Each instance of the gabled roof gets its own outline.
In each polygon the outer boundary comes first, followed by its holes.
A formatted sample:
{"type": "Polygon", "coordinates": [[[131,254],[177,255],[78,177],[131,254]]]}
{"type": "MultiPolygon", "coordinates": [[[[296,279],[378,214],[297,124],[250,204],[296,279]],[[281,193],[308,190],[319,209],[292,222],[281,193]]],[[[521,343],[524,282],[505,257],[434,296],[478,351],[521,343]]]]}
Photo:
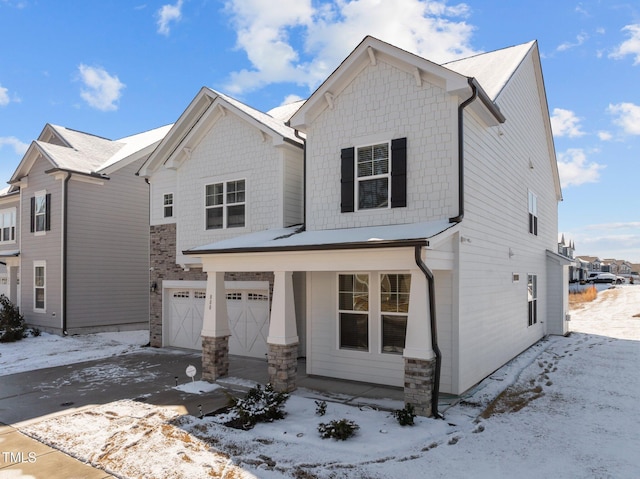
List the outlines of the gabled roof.
{"type": "Polygon", "coordinates": [[[37,139],[32,142],[9,182],[14,184],[27,175],[38,157],[41,156],[50,162],[53,170],[60,170],[94,176],[102,176],[113,172],[142,157],[142,153],[147,153],[164,137],[171,125],[159,128],[113,141],[100,137],[55,125],[47,124],[37,139]]]}
{"type": "Polygon", "coordinates": [[[468,77],[472,77],[476,78],[491,100],[495,101],[518,67],[537,42],[532,41],[527,43],[477,55],[442,64],[442,66],[468,77]]]}
{"type": "Polygon", "coordinates": [[[291,125],[304,131],[307,126],[323,111],[327,108],[331,108],[333,99],[339,95],[367,65],[375,65],[378,61],[382,60],[414,76],[418,85],[427,82],[439,85],[451,94],[469,97],[471,91],[470,82],[474,83],[478,91],[479,102],[474,102],[468,107],[476,111],[489,125],[496,125],[504,121],[504,118],[485,90],[485,86],[470,76],[464,75],[452,69],[442,66],[373,37],[367,36],[324,82],[318,88],[301,108],[291,117],[291,125]]]}
{"type": "Polygon", "coordinates": [[[300,101],[277,108],[265,113],[255,109],[233,98],[204,86],[189,105],[163,140],[137,173],[142,176],[148,176],[168,162],[179,164],[188,156],[188,151],[198,144],[203,133],[207,131],[209,125],[220,117],[228,113],[234,114],[257,129],[270,138],[274,146],[287,143],[302,147],[302,140],[296,136],[295,130],[286,124],[291,116],[304,102],[300,101]]]}

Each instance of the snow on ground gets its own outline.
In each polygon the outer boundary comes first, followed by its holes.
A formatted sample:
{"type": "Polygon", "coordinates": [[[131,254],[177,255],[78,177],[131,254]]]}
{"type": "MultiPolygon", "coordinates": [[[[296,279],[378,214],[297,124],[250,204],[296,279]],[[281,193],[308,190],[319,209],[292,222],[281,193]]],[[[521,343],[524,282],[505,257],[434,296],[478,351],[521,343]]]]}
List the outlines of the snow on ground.
{"type": "Polygon", "coordinates": [[[108,357],[134,351],[149,342],[149,331],[129,331],[118,333],[102,333],[65,337],[44,333],[37,337],[30,336],[20,341],[11,343],[1,343],[0,348],[0,376],[75,363],[108,357]]]}
{"type": "MultiPolygon", "coordinates": [[[[251,432],[227,428],[211,417],[179,416],[172,410],[132,401],[119,401],[22,427],[22,431],[119,477],[190,478],[218,477],[231,478],[395,478],[399,477],[496,478],[636,478],[640,469],[640,439],[637,406],[640,395],[640,286],[627,285],[602,292],[595,302],[572,311],[572,334],[568,337],[548,337],[496,372],[445,412],[445,420],[417,418],[415,426],[402,427],[387,413],[368,406],[356,407],[327,401],[327,415],[318,417],[314,400],[304,397],[305,391],[294,392],[286,404],[287,418],[268,424],[258,424],[251,432]],[[318,423],[343,418],[355,421],[360,427],[356,436],[345,442],[321,439],[317,432],[318,423]]],[[[192,382],[194,393],[203,386],[192,382]]]]}

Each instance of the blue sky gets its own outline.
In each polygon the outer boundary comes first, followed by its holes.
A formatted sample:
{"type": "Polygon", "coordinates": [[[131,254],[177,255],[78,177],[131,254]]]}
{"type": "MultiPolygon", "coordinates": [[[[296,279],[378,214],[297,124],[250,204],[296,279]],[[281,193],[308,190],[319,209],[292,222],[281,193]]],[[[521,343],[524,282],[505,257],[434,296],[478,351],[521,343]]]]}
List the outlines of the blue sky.
{"type": "Polygon", "coordinates": [[[559,231],[575,241],[577,254],[624,259],[640,264],[640,172],[640,5],[635,1],[496,0],[442,1],[414,0],[170,0],[166,1],[0,0],[0,178],[9,179],[30,143],[47,122],[115,139],[174,122],[203,85],[217,89],[265,111],[293,98],[306,98],[366,35],[371,35],[438,62],[535,40],[539,42],[564,198],[559,207],[559,231]]]}

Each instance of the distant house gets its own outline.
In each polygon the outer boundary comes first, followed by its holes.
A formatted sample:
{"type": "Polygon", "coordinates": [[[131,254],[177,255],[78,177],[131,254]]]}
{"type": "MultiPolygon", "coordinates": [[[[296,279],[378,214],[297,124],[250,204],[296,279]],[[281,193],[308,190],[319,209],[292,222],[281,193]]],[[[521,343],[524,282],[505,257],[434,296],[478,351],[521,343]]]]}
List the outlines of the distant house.
{"type": "Polygon", "coordinates": [[[587,266],[589,272],[602,272],[602,267],[603,261],[599,257],[593,256],[578,256],[577,259],[583,261],[587,266]]]}
{"type": "Polygon", "coordinates": [[[532,42],[440,65],[368,36],[289,119],[290,130],[274,130],[219,95],[191,103],[170,135],[149,160],[151,182],[160,184],[162,175],[172,178],[154,194],[152,214],[160,222],[160,198],[173,188],[186,198],[177,198],[177,263],[202,265],[207,287],[201,295],[203,375],[212,379],[227,374],[230,346],[234,335],[228,274],[273,273],[273,290],[265,341],[271,382],[281,391],[296,388],[297,355],[304,349],[308,374],[403,387],[406,400],[422,415],[436,414],[438,391],[461,394],[547,334],[567,334],[568,258],[558,254],[557,208],[561,192],[537,42],[532,42]],[[271,207],[281,219],[287,178],[283,158],[259,152],[258,139],[267,151],[281,144],[297,148],[296,162],[304,161],[304,207],[301,226],[273,220],[273,212],[259,209],[267,203],[267,191],[275,195],[271,207]],[[238,203],[228,185],[246,178],[245,211],[264,211],[243,216],[242,228],[207,242],[208,224],[225,212],[207,213],[208,207],[230,208],[238,203]],[[227,142],[217,128],[239,138],[227,142]],[[210,185],[222,185],[218,202],[210,185]]]}
{"type": "Polygon", "coordinates": [[[114,141],[47,123],[36,141],[32,142],[9,182],[11,186],[0,198],[3,240],[0,244],[0,257],[7,267],[9,297],[18,303],[27,323],[46,331],[62,334],[148,328],[149,291],[148,280],[148,186],[135,176],[135,172],[168,130],[164,127],[114,141]]]}

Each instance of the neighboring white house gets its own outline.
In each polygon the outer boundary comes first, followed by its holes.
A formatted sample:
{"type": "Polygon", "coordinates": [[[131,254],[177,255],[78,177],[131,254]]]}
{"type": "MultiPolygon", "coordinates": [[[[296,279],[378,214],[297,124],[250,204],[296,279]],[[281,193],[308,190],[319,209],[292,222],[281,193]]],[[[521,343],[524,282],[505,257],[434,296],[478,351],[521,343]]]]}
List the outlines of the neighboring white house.
{"type": "MultiPolygon", "coordinates": [[[[285,123],[302,103],[298,102],[284,106],[265,114],[208,88],[202,88],[158,147],[137,173],[149,181],[151,189],[151,300],[150,345],[201,349],[202,323],[205,304],[206,278],[199,258],[185,255],[181,252],[199,245],[231,238],[253,232],[303,224],[303,140],[285,123]]],[[[229,346],[231,354],[265,358],[267,353],[267,337],[269,328],[270,294],[273,287],[273,275],[271,271],[255,273],[251,271],[236,273],[229,269],[225,293],[233,333],[229,346]]],[[[304,281],[303,275],[298,282],[302,305],[304,281]]],[[[304,328],[304,309],[300,306],[300,328],[304,328]]]]}
{"type": "MultiPolygon", "coordinates": [[[[179,257],[195,257],[207,274],[203,330],[203,375],[214,378],[227,373],[229,337],[233,338],[224,273],[264,271],[275,275],[267,343],[269,379],[280,390],[295,389],[298,343],[305,343],[307,374],[404,387],[406,400],[422,415],[437,414],[437,393],[461,394],[548,333],[566,334],[568,260],[557,254],[557,204],[562,199],[537,42],[532,42],[440,65],[368,36],[337,68],[290,119],[289,125],[305,135],[305,227],[275,228],[199,245],[178,240],[179,257]],[[304,330],[300,329],[300,297],[294,292],[300,272],[305,276],[304,330]]],[[[225,171],[232,180],[247,166],[239,165],[236,171],[225,171]]],[[[178,210],[178,225],[183,214],[188,217],[194,213],[178,210]]],[[[191,187],[197,192],[204,187],[200,180],[191,187]]],[[[184,156],[178,145],[170,150],[184,156]]]]}
{"type": "Polygon", "coordinates": [[[135,176],[135,172],[170,128],[163,127],[114,141],[47,123],[36,141],[32,142],[9,182],[11,187],[0,201],[3,222],[11,212],[10,223],[15,229],[15,239],[0,242],[0,257],[7,266],[10,298],[17,303],[28,324],[49,332],[63,334],[148,328],[149,295],[148,278],[149,261],[148,200],[148,186],[135,176]]]}
{"type": "Polygon", "coordinates": [[[20,199],[19,190],[9,186],[0,190],[0,294],[4,294],[15,304],[19,304],[20,299],[19,295],[20,291],[18,287],[19,279],[19,215],[20,199]]]}

